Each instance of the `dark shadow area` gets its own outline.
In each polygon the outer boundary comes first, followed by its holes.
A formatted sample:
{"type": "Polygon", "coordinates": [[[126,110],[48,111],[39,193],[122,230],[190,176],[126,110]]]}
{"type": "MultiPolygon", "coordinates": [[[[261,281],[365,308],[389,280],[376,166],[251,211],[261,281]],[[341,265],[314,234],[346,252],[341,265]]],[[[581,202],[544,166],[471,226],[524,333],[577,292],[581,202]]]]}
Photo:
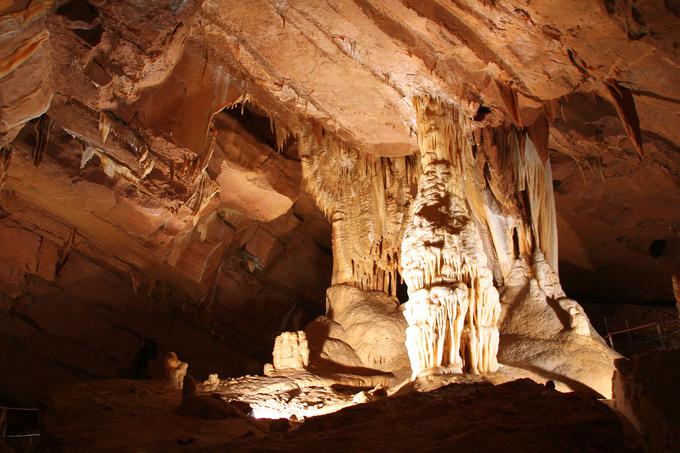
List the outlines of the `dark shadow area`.
{"type": "Polygon", "coordinates": [[[277,149],[277,144],[276,135],[272,128],[270,121],[265,112],[256,111],[254,107],[249,104],[242,106],[239,104],[232,108],[223,110],[224,113],[230,116],[238,121],[240,125],[259,141],[275,150],[277,149]]]}
{"type": "Polygon", "coordinates": [[[400,304],[403,304],[409,300],[408,291],[408,287],[404,281],[399,273],[397,271],[396,276],[396,282],[397,286],[396,293],[397,298],[400,304]]]}
{"type": "Polygon", "coordinates": [[[665,253],[667,246],[667,241],[664,239],[656,239],[651,242],[649,246],[648,251],[649,255],[653,258],[659,258],[665,253]]]}

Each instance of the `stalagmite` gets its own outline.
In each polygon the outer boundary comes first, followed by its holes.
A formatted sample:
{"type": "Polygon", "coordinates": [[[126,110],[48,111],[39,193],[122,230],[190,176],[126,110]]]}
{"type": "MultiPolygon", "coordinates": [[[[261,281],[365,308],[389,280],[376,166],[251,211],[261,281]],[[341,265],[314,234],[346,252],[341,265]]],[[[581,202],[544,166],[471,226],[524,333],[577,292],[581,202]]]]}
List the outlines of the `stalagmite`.
{"type": "Polygon", "coordinates": [[[464,150],[470,143],[465,121],[456,110],[429,97],[413,100],[416,110],[422,170],[411,218],[403,237],[401,251],[402,274],[409,288],[409,300],[404,306],[404,314],[408,323],[406,344],[414,376],[428,368],[443,367],[458,372],[465,370],[474,373],[496,372],[498,366],[496,359],[499,336],[497,326],[500,310],[498,295],[477,228],[468,211],[465,199],[462,162],[464,150]]]}
{"type": "Polygon", "coordinates": [[[309,363],[309,347],[306,335],[304,331],[296,332],[283,332],[276,337],[273,355],[273,368],[277,370],[290,369],[299,369],[307,367],[309,363]]]}
{"type": "Polygon", "coordinates": [[[206,392],[212,392],[216,391],[219,387],[220,383],[219,375],[216,373],[214,373],[209,375],[208,379],[203,382],[203,391],[206,392]]]}
{"type": "Polygon", "coordinates": [[[167,354],[165,362],[165,376],[170,387],[174,389],[182,389],[184,378],[186,375],[188,367],[188,363],[180,361],[176,353],[171,351],[167,354]]]}

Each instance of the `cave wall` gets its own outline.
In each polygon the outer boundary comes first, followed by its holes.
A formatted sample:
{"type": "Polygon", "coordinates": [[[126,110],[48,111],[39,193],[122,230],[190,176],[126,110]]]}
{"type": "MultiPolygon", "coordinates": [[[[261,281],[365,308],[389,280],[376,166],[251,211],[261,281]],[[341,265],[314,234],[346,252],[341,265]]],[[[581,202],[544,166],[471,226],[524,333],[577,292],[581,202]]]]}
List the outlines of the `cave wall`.
{"type": "MultiPolygon", "coordinates": [[[[323,297],[330,280],[330,258],[328,251],[329,226],[304,198],[274,223],[246,222],[238,226],[243,230],[230,235],[231,243],[218,236],[224,244],[213,265],[216,269],[208,292],[196,299],[173,280],[151,280],[123,259],[98,247],[97,240],[28,204],[6,189],[1,202],[0,238],[1,306],[0,362],[5,372],[0,380],[1,397],[7,401],[33,402],[58,383],[127,376],[134,357],[145,339],[156,339],[161,357],[171,350],[190,363],[191,373],[200,379],[215,371],[224,377],[260,372],[263,364],[270,360],[274,336],[282,330],[297,330],[324,310],[323,297]],[[315,262],[314,273],[299,271],[315,262]]],[[[208,256],[202,252],[216,248],[209,235],[202,242],[197,236],[187,243],[178,266],[188,272],[205,267],[208,256]]],[[[151,360],[151,376],[162,376],[162,359],[151,360]]]]}
{"type": "MultiPolygon", "coordinates": [[[[22,362],[59,360],[67,377],[109,375],[126,360],[132,343],[147,335],[146,323],[134,320],[149,307],[159,307],[162,319],[191,327],[198,336],[239,357],[239,365],[225,365],[225,373],[242,372],[268,356],[273,334],[322,312],[332,266],[334,282],[395,293],[400,239],[417,180],[418,128],[412,98],[428,94],[456,108],[480,130],[501,131],[539,126],[550,133],[534,143],[542,158],[550,156],[555,192],[561,275],[567,291],[585,299],[634,302],[671,300],[670,275],[679,268],[679,137],[675,122],[678,98],[676,1],[526,2],[516,0],[490,1],[290,0],[285,2],[209,0],[143,2],[94,0],[14,1],[0,3],[0,186],[3,319],[11,325],[5,344],[26,344],[22,362]],[[50,296],[64,302],[79,300],[73,319],[91,319],[111,329],[100,313],[107,310],[116,323],[134,325],[132,332],[116,329],[127,351],[108,343],[96,343],[106,358],[73,362],[81,353],[67,354],[67,344],[89,357],[77,330],[57,327],[50,296]],[[378,221],[368,214],[351,221],[318,202],[322,191],[327,199],[345,199],[347,213],[386,209],[378,221]],[[63,348],[42,353],[30,340],[41,328],[40,338],[63,338],[63,348]],[[335,261],[331,262],[331,231],[322,214],[329,215],[335,238],[360,231],[360,241],[334,240],[335,261]],[[359,185],[355,191],[328,178],[339,171],[359,185]],[[98,275],[79,287],[78,273],[98,275]],[[317,185],[302,184],[306,174],[316,174],[317,185]],[[114,290],[104,292],[96,281],[108,281],[114,290]]],[[[512,265],[488,253],[495,280],[506,277],[512,265]]],[[[499,200],[510,194],[498,172],[489,182],[499,200]]],[[[480,164],[475,177],[483,186],[485,167],[480,164]]],[[[158,336],[161,346],[184,351],[158,336]]],[[[488,172],[496,171],[491,149],[488,172]]],[[[185,354],[201,357],[200,347],[185,354]]]]}

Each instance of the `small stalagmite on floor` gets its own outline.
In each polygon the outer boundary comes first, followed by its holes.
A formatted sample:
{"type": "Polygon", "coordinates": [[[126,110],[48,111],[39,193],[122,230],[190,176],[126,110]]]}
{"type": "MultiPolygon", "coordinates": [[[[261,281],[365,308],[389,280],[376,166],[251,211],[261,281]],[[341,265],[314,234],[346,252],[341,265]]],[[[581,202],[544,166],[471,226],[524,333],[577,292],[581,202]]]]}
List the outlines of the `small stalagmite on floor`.
{"type": "Polygon", "coordinates": [[[186,376],[188,368],[188,363],[180,361],[176,353],[171,351],[166,355],[165,364],[165,377],[170,387],[174,389],[182,389],[185,376],[186,376]]]}

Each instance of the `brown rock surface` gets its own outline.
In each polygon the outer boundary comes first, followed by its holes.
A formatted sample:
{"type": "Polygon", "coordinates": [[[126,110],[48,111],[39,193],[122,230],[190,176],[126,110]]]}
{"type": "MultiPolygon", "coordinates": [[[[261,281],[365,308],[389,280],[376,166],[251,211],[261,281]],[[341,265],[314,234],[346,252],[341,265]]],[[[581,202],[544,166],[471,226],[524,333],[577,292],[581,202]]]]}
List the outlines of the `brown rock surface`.
{"type": "MultiPolygon", "coordinates": [[[[669,277],[680,267],[680,154],[677,1],[660,1],[380,0],[203,0],[143,2],[132,0],[0,0],[0,309],[2,361],[41,383],[28,390],[20,373],[1,385],[0,391],[21,399],[54,382],[113,376],[142,337],[157,336],[162,346],[179,351],[191,364],[233,358],[219,373],[239,373],[268,361],[274,336],[282,330],[298,330],[323,311],[324,294],[331,281],[398,294],[399,243],[417,187],[417,126],[412,97],[427,95],[460,112],[476,135],[487,140],[466,183],[487,190],[502,206],[494,216],[526,208],[522,186],[505,168],[502,134],[532,137],[542,169],[550,156],[560,241],[560,267],[566,292],[580,297],[618,302],[672,301],[669,277]],[[162,320],[156,331],[145,324],[148,315],[162,320]],[[59,364],[49,378],[42,370],[51,363],[59,364]],[[193,345],[182,352],[180,340],[193,345]]],[[[497,286],[508,262],[489,253],[497,286]]],[[[528,243],[516,244],[507,238],[519,253],[531,253],[528,243]]],[[[473,210],[484,204],[480,197],[469,201],[473,210]]]]}
{"type": "Polygon", "coordinates": [[[179,393],[169,394],[159,389],[161,384],[126,381],[110,381],[97,385],[87,384],[62,388],[51,396],[47,417],[47,428],[51,447],[67,451],[90,451],[94,445],[100,450],[143,449],[167,451],[182,448],[204,451],[288,451],[295,449],[310,451],[408,450],[471,449],[478,451],[541,451],[572,452],[637,451],[627,440],[616,415],[603,404],[584,394],[562,394],[526,379],[496,386],[486,383],[451,385],[429,393],[414,392],[348,408],[332,414],[309,419],[294,432],[276,434],[274,423],[270,421],[238,418],[215,420],[179,416],[173,412],[180,401],[179,393]],[[181,440],[192,438],[190,445],[179,447],[181,440]],[[145,430],[136,429],[141,422],[145,430]]]}
{"type": "Polygon", "coordinates": [[[641,434],[649,451],[654,452],[676,451],[680,446],[680,409],[677,404],[679,392],[678,383],[680,379],[680,350],[672,351],[654,351],[643,354],[635,355],[629,359],[622,359],[616,363],[617,369],[614,378],[614,390],[615,408],[625,415],[641,434]]]}

